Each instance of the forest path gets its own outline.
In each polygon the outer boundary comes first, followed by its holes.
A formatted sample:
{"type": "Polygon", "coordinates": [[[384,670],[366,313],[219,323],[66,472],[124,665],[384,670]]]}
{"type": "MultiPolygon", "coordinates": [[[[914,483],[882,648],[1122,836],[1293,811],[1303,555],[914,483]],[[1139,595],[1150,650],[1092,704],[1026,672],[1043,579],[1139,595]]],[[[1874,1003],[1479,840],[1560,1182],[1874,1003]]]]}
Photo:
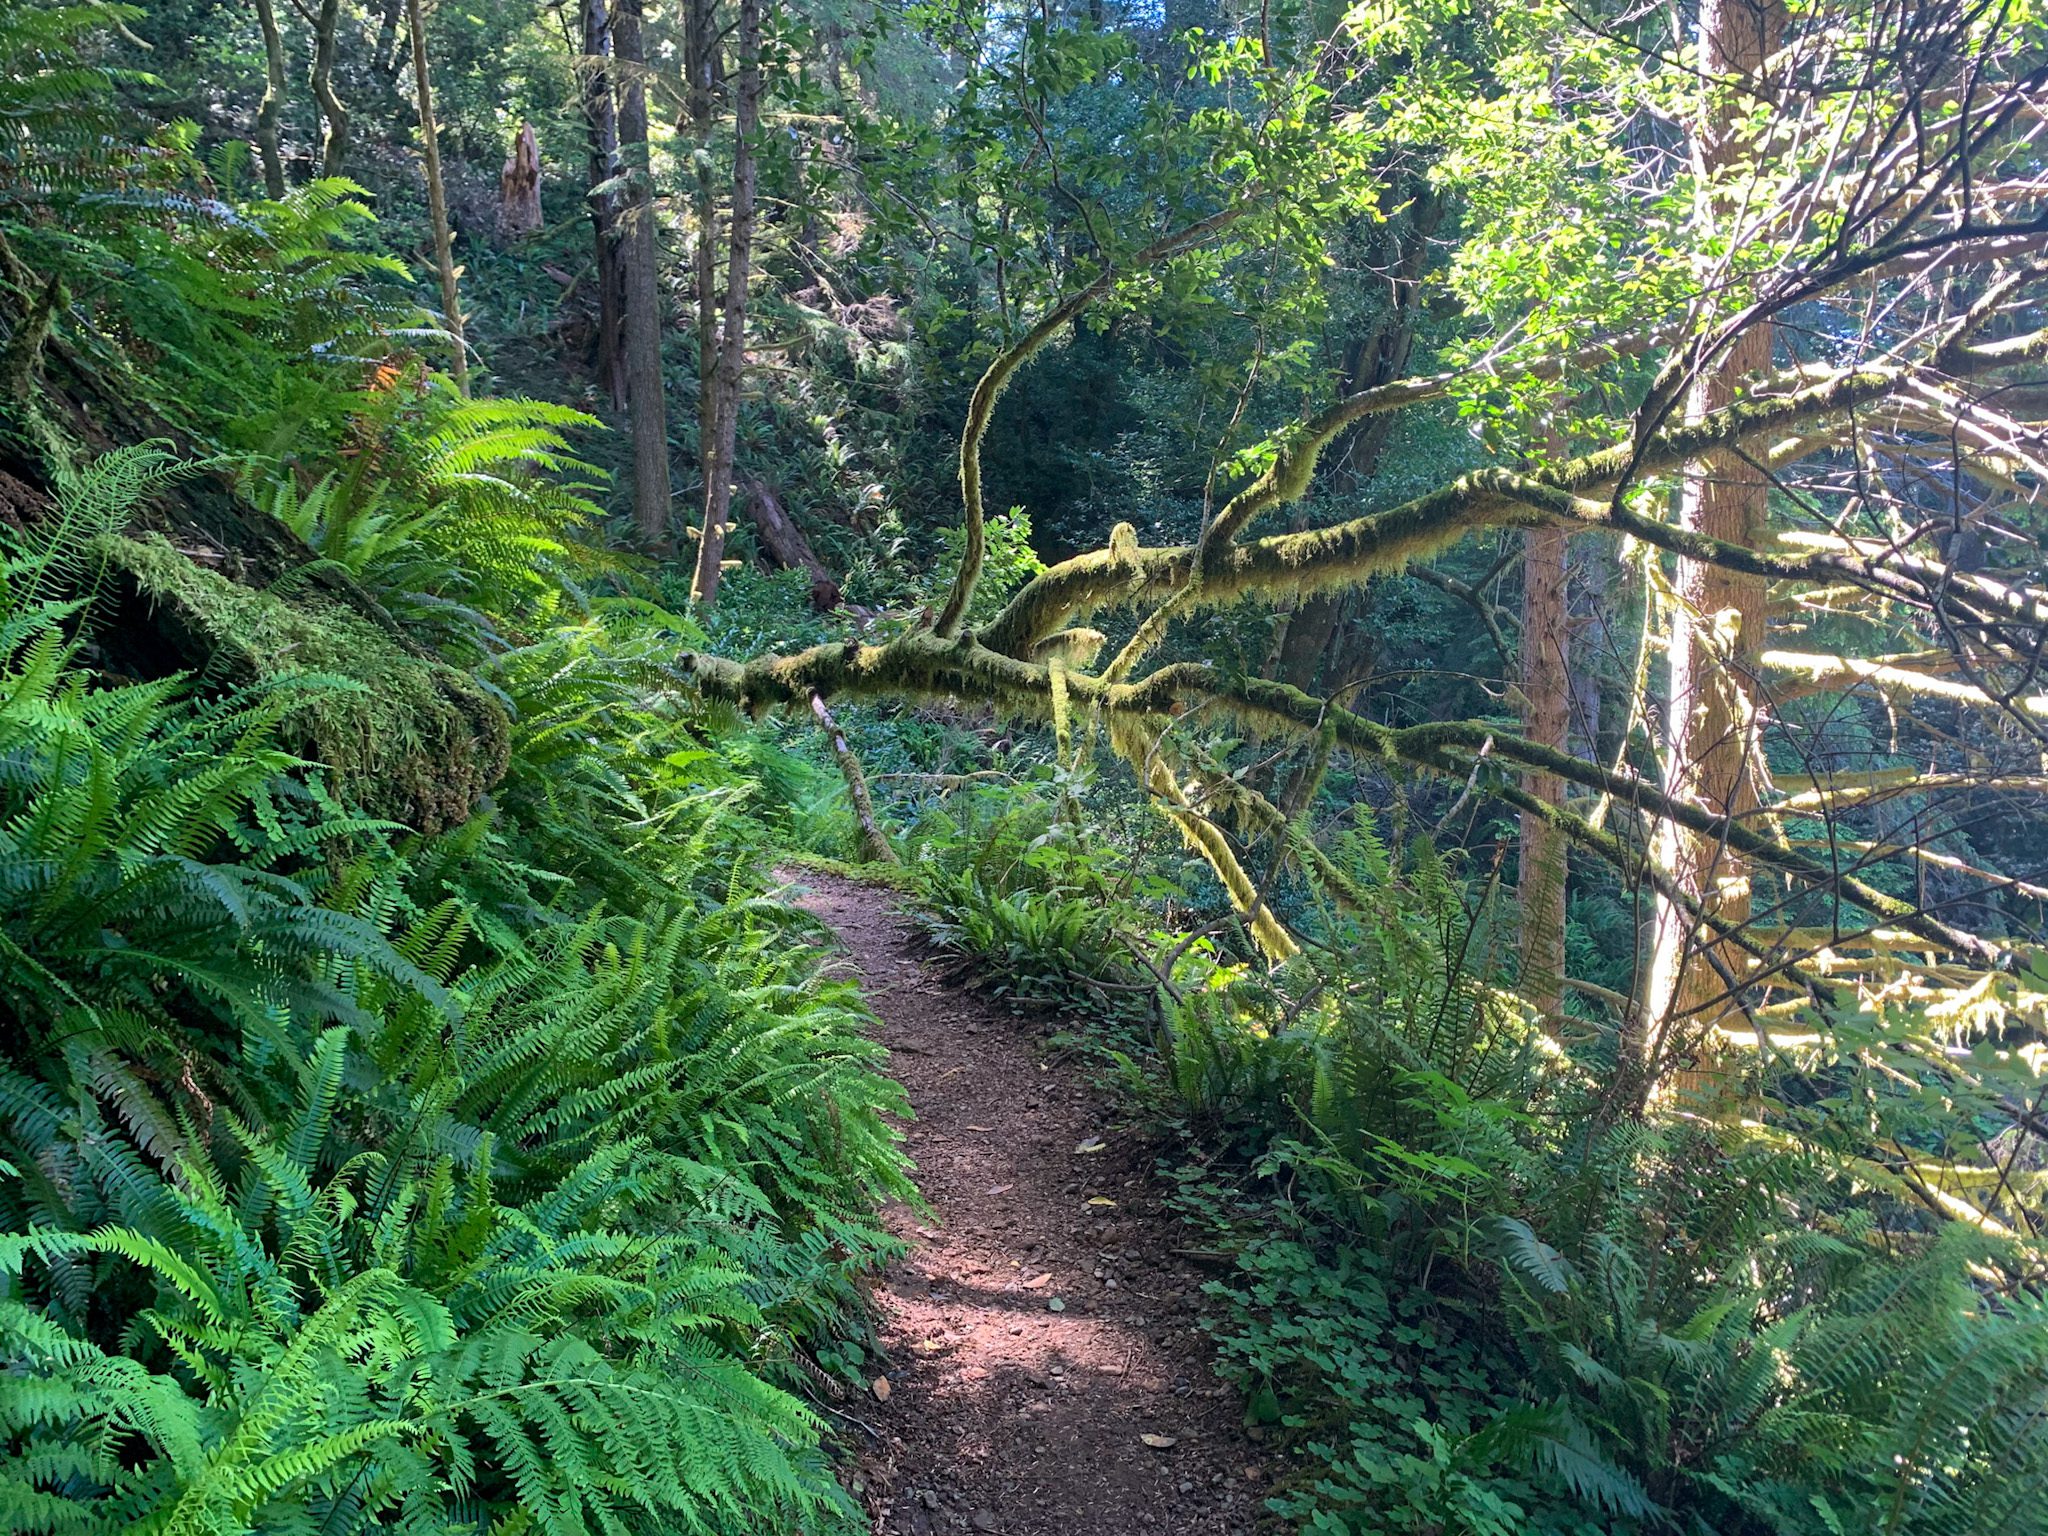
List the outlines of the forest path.
{"type": "Polygon", "coordinates": [[[1194,1312],[1202,1276],[1177,1252],[1188,1233],[1162,1206],[1146,1147],[1114,1125],[1112,1105],[1090,1089],[1076,1065],[1044,1060],[1037,1025],[935,977],[892,893],[808,870],[789,874],[799,904],[833,928],[870,1004],[916,1114],[905,1135],[933,1220],[898,1206],[885,1214],[911,1249],[875,1290],[889,1386],[850,1405],[865,1503],[884,1536],[970,1531],[1008,1536],[1237,1536],[1254,1531],[1266,1491],[1264,1455],[1245,1435],[1234,1395],[1214,1379],[1194,1312]]]}

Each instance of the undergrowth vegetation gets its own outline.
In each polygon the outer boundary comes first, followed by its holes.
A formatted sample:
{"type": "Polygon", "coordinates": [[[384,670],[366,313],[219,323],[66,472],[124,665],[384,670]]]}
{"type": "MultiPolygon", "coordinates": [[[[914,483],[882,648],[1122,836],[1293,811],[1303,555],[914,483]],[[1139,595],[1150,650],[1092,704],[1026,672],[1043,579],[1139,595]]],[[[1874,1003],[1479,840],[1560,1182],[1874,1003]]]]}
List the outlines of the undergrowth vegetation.
{"type": "Polygon", "coordinates": [[[1362,825],[1337,842],[1338,874],[1368,915],[1322,906],[1314,945],[1278,973],[1230,959],[1252,947],[1213,888],[1205,894],[1180,849],[1078,823],[1056,770],[1030,768],[1027,742],[1010,774],[917,803],[905,838],[932,937],[974,959],[986,986],[1024,1002],[1068,1010],[1071,1040],[1093,1051],[1153,1123],[1194,1150],[1166,1161],[1182,1212],[1229,1270],[1209,1285],[1221,1372],[1244,1393],[1249,1421],[1283,1438],[1292,1466],[1268,1508],[1302,1530],[1333,1533],[1560,1532],[1984,1533],[2039,1530],[2048,1454],[2048,1320],[2032,1245],[1961,1225],[1935,1226],[1867,1154],[1872,1140],[1934,1131],[1928,1103],[1895,1073],[1844,1061],[1831,1082],[1786,1076],[1771,1091],[1809,1101],[1822,1088],[1863,1104],[1877,1120],[1868,1138],[1782,1137],[1755,1127],[1612,1113],[1613,1033],[1560,1042],[1503,981],[1501,918],[1488,885],[1462,878],[1423,839],[1392,849],[1362,825]]]}
{"type": "Polygon", "coordinates": [[[671,658],[697,631],[584,534],[600,479],[569,447],[592,419],[559,405],[459,398],[405,350],[422,328],[393,261],[359,243],[368,216],[343,182],[320,181],[279,202],[187,196],[194,183],[230,189],[236,164],[201,166],[180,130],[141,139],[107,100],[119,79],[69,50],[133,12],[90,4],[43,15],[0,6],[10,133],[17,180],[4,207],[11,304],[64,306],[64,349],[6,419],[8,463],[44,484],[0,525],[0,1527],[33,1532],[828,1530],[863,1523],[827,1463],[822,1402],[864,1373],[863,1276],[893,1251],[874,1209],[912,1190],[886,1116],[902,1108],[851,986],[822,978],[808,920],[765,898],[779,825],[818,792],[808,763],[747,739],[680,687],[671,658]],[[137,439],[105,451],[80,432],[110,419],[137,439]],[[78,135],[57,133],[62,101],[81,102],[78,135]]]}
{"type": "Polygon", "coordinates": [[[555,1531],[610,1529],[632,1514],[692,1529],[819,1528],[854,1514],[821,1462],[814,1383],[859,1363],[857,1277],[889,1250],[871,1203],[909,1190],[884,1113],[900,1107],[848,987],[820,981],[787,911],[759,900],[763,781],[690,744],[693,715],[648,709],[621,681],[630,642],[593,651],[574,628],[499,658],[490,676],[516,725],[500,806],[437,838],[360,816],[277,738],[293,709],[346,681],[307,674],[201,699],[181,679],[110,687],[92,677],[67,630],[83,606],[38,595],[52,550],[16,549],[0,593],[0,926],[12,1065],[0,1074],[7,1390],[0,1504],[17,1529],[471,1529],[492,1508],[555,1531]]]}

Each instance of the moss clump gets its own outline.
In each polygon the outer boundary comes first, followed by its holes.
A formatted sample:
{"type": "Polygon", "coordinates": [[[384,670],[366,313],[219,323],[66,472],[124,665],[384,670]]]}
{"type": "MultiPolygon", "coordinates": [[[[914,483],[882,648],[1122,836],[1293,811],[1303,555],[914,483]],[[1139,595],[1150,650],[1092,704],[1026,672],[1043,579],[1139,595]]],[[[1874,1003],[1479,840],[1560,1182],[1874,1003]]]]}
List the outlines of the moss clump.
{"type": "Polygon", "coordinates": [[[467,674],[407,647],[395,633],[339,601],[241,585],[192,562],[160,535],[106,536],[94,542],[111,572],[130,581],[183,664],[238,686],[302,677],[337,679],[344,685],[306,690],[291,702],[281,721],[287,747],[327,766],[350,796],[366,810],[431,833],[467,818],[480,796],[502,776],[508,762],[509,732],[505,713],[467,674]]]}

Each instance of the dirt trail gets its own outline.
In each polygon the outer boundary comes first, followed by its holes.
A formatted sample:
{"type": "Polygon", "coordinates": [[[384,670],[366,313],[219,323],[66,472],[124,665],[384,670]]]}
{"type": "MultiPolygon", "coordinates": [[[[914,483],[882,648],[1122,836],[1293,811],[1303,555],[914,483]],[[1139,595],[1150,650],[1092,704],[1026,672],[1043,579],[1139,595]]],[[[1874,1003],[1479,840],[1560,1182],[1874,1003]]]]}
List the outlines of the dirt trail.
{"type": "Polygon", "coordinates": [[[932,977],[889,893],[806,871],[794,877],[800,903],[835,929],[863,986],[917,1114],[906,1141],[935,1221],[900,1208],[887,1213],[893,1229],[913,1246],[876,1291],[889,1394],[848,1406],[867,1431],[848,1431],[861,1456],[862,1495],[880,1532],[895,1536],[964,1531],[1016,1536],[1113,1536],[1141,1532],[1228,1536],[1254,1531],[1266,1491],[1264,1455],[1244,1434],[1234,1396],[1214,1380],[1194,1312],[1202,1275],[1173,1251],[1188,1235],[1160,1206],[1146,1149],[1114,1124],[1111,1110],[1069,1065],[1044,1065],[1035,1025],[932,977]]]}

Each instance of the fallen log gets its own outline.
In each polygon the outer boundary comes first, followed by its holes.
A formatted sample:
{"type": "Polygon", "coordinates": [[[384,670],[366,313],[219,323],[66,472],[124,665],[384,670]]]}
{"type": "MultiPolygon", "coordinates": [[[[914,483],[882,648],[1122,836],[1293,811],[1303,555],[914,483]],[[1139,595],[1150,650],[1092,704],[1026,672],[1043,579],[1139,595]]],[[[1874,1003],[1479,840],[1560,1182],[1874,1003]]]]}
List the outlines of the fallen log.
{"type": "Polygon", "coordinates": [[[754,525],[763,553],[780,569],[804,569],[811,577],[810,601],[819,612],[828,612],[838,607],[842,598],[837,575],[817,556],[806,536],[768,485],[752,476],[741,476],[741,486],[746,498],[746,509],[754,525]]]}

